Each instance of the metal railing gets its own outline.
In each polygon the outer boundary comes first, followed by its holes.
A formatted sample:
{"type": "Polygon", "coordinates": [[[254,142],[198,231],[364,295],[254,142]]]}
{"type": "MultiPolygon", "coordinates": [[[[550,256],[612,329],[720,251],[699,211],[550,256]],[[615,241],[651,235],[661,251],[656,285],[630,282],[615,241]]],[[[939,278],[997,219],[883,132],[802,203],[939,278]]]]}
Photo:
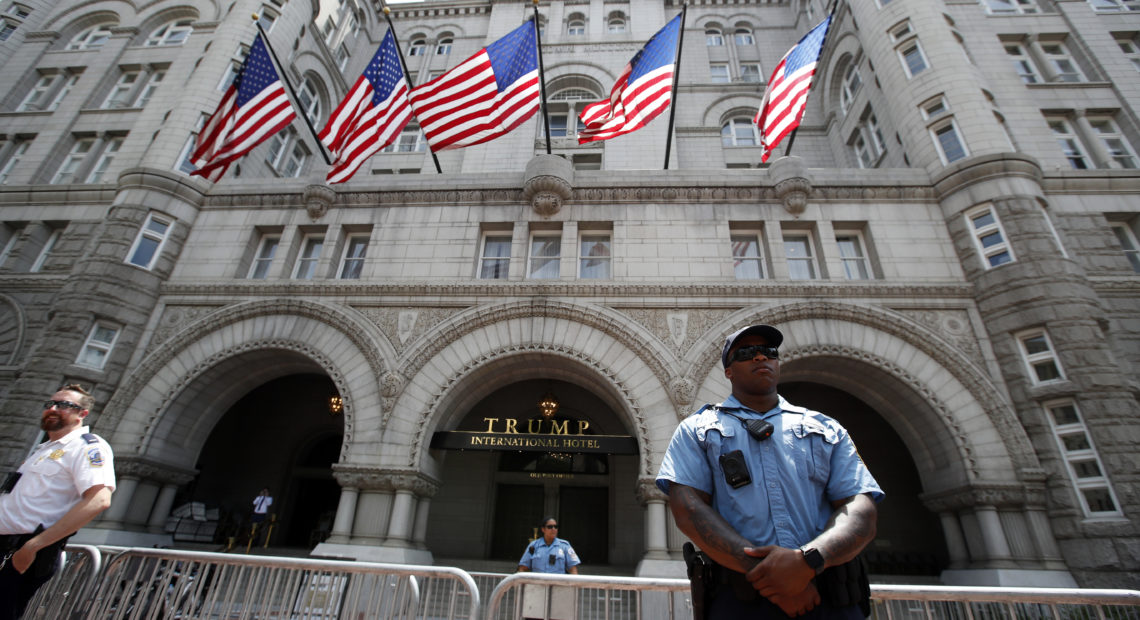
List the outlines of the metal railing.
{"type": "Polygon", "coordinates": [[[1060,588],[932,586],[872,585],[872,618],[879,620],[1140,620],[1140,591],[1060,588]]]}
{"type": "Polygon", "coordinates": [[[43,618],[51,620],[67,617],[70,610],[87,598],[89,593],[97,584],[97,580],[102,568],[102,555],[96,547],[87,545],[69,544],[61,554],[61,563],[59,569],[49,582],[42,586],[29,602],[24,614],[25,619],[43,618]]]}
{"type": "Polygon", "coordinates": [[[489,598],[485,618],[492,620],[515,620],[525,617],[557,619],[607,620],[649,618],[687,618],[692,616],[688,602],[689,580],[683,579],[545,574],[526,572],[509,575],[497,585],[489,598]]]}

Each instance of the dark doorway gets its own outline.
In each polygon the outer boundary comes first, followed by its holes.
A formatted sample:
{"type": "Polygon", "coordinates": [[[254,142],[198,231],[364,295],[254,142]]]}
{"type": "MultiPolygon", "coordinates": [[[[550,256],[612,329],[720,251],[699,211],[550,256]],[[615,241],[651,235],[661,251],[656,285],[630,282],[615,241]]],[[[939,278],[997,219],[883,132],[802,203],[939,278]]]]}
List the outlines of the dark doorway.
{"type": "Polygon", "coordinates": [[[282,517],[286,544],[290,546],[311,547],[323,541],[331,532],[331,528],[340,494],[340,486],[332,476],[330,466],[339,459],[341,436],[330,435],[315,440],[300,454],[291,474],[292,486],[290,497],[292,509],[289,514],[282,517]]]}
{"type": "Polygon", "coordinates": [[[538,526],[543,517],[544,487],[533,485],[498,484],[495,505],[491,557],[495,559],[508,559],[516,561],[521,558],[527,543],[535,538],[538,526]]]}
{"type": "Polygon", "coordinates": [[[560,536],[569,541],[584,564],[604,565],[609,563],[608,554],[609,545],[608,532],[609,507],[608,502],[608,487],[581,487],[561,486],[560,491],[560,536]]]}

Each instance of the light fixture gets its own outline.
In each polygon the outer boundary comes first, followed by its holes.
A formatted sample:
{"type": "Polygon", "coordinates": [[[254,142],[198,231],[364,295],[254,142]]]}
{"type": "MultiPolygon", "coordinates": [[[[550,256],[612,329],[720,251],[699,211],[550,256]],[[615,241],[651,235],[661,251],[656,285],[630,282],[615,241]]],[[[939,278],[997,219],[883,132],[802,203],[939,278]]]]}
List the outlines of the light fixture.
{"type": "Polygon", "coordinates": [[[548,392],[537,404],[541,414],[544,419],[551,419],[557,412],[560,405],[558,401],[555,397],[552,392],[548,392]]]}
{"type": "Polygon", "coordinates": [[[329,396],[328,404],[329,412],[332,415],[336,415],[342,413],[344,404],[342,398],[338,395],[329,396]]]}

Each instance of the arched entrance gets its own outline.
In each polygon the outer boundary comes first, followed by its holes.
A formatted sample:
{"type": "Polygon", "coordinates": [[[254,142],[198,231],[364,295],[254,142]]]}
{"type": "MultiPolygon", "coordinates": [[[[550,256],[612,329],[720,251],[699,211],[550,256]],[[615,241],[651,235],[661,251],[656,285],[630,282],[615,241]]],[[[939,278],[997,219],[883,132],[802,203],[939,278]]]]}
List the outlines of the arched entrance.
{"type": "Polygon", "coordinates": [[[525,379],[496,388],[464,413],[453,431],[437,433],[435,447],[442,450],[442,486],[433,500],[426,541],[437,563],[512,571],[528,542],[538,536],[537,525],[544,516],[556,516],[562,527],[558,535],[570,541],[583,561],[584,572],[632,572],[643,554],[642,511],[635,496],[638,458],[635,443],[620,416],[599,397],[577,384],[561,380],[525,379]],[[464,440],[466,449],[455,449],[464,440]],[[486,441],[493,445],[481,450],[486,441]],[[556,412],[548,410],[556,402],[556,412]]]}

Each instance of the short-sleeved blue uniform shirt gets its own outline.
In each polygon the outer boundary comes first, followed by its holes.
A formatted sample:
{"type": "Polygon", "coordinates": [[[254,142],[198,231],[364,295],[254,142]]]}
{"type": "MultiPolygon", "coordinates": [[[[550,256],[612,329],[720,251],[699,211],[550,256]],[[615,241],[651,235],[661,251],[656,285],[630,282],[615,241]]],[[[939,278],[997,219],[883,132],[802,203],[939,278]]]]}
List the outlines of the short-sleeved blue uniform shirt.
{"type": "Polygon", "coordinates": [[[683,484],[711,495],[713,508],[739,533],[757,546],[769,545],[796,548],[808,543],[823,532],[832,513],[830,502],[868,492],[877,503],[885,495],[862,461],[846,430],[837,421],[820,413],[790,404],[782,396],[773,410],[760,413],[747,408],[732,396],[719,405],[707,407],[683,420],[672,437],[656,480],[658,487],[667,494],[671,483],[683,484]],[[734,489],[727,483],[720,464],[720,455],[741,449],[751,480],[750,484],[734,489]],[[769,421],[775,429],[769,439],[761,441],[750,436],[742,422],[725,411],[747,420],[759,418],[769,421]]]}
{"type": "Polygon", "coordinates": [[[526,550],[518,563],[521,566],[525,566],[533,572],[546,573],[565,574],[570,567],[576,566],[581,563],[576,553],[570,544],[564,539],[556,538],[548,545],[544,538],[540,537],[527,546],[526,550]]]}

